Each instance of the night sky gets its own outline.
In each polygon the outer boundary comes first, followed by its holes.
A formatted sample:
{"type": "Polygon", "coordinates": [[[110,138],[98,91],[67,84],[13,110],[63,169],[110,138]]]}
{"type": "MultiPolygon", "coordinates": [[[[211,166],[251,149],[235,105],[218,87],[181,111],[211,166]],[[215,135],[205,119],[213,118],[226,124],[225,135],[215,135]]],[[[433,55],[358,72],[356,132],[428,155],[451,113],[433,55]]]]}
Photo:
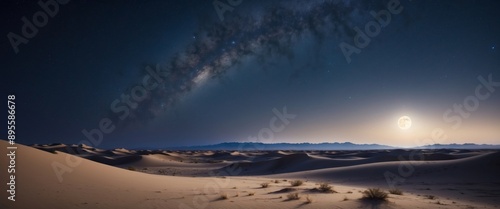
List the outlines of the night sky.
{"type": "MultiPolygon", "coordinates": [[[[76,144],[88,139],[83,132],[98,140],[100,134],[92,130],[104,126],[106,130],[98,130],[103,139],[90,144],[97,147],[157,148],[190,145],[202,145],[233,141],[288,142],[333,142],[374,143],[407,147],[435,143],[475,143],[500,144],[500,51],[500,3],[493,1],[395,1],[253,1],[247,0],[193,1],[64,1],[46,1],[51,14],[47,14],[36,1],[6,0],[1,2],[1,26],[2,99],[9,94],[16,94],[16,143],[31,144],[61,143],[76,144]],[[294,115],[282,129],[269,133],[271,120],[286,107],[287,114],[294,115]],[[398,118],[404,115],[411,117],[412,125],[408,130],[398,129],[398,118]],[[25,24],[32,25],[38,31],[23,28],[25,24]],[[32,23],[35,15],[38,26],[32,23]]],[[[275,125],[284,125],[281,117],[275,125]]],[[[7,135],[2,127],[2,139],[7,135]]]]}

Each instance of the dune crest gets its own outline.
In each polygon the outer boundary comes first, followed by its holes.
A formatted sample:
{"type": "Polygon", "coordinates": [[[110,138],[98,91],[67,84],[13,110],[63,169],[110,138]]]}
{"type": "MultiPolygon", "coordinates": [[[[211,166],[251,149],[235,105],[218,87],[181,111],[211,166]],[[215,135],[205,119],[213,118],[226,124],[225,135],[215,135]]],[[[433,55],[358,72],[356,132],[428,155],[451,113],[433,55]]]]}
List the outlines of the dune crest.
{"type": "MultiPolygon", "coordinates": [[[[293,208],[301,205],[300,202],[285,200],[288,193],[296,193],[295,198],[311,201],[304,207],[317,208],[329,208],[333,205],[343,208],[363,208],[367,207],[390,208],[414,208],[418,207],[463,208],[471,207],[488,208],[498,205],[500,164],[500,152],[489,150],[440,150],[436,151],[422,150],[423,155],[431,160],[419,162],[406,162],[415,164],[415,172],[397,187],[405,193],[401,195],[389,195],[389,201],[374,205],[362,199],[362,190],[372,187],[388,188],[382,173],[388,171],[397,172],[401,162],[397,160],[397,156],[406,156],[410,150],[330,151],[192,151],[130,150],[123,149],[103,150],[86,146],[54,144],[50,145],[18,146],[17,199],[15,203],[2,199],[0,203],[8,208],[137,208],[138,204],[142,208],[198,208],[192,203],[197,202],[205,208],[225,208],[229,202],[236,208],[267,207],[271,202],[274,208],[293,208]],[[60,183],[52,165],[56,162],[66,166],[68,159],[81,162],[76,166],[72,167],[63,174],[60,183]],[[319,184],[326,182],[334,187],[332,192],[321,192],[319,184]],[[74,155],[64,153],[79,148],[81,153],[74,155]],[[291,180],[300,180],[302,185],[291,185],[291,180]],[[226,176],[228,168],[236,170],[231,176],[226,176]],[[427,197],[439,198],[432,201],[427,197]]],[[[0,140],[1,147],[7,146],[7,141],[0,140]]],[[[2,161],[0,166],[6,166],[6,161],[2,161]]],[[[2,189],[7,190],[6,185],[2,185],[2,189]]]]}

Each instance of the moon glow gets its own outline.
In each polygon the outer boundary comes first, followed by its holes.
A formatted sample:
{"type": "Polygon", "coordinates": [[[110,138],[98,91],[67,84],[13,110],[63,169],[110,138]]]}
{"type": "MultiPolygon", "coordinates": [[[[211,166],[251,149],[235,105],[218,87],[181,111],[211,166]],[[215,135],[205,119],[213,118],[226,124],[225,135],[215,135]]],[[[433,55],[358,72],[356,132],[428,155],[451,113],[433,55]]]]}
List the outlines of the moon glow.
{"type": "Polygon", "coordinates": [[[403,116],[399,118],[398,123],[398,127],[403,130],[409,129],[411,127],[412,123],[411,118],[408,116],[403,116]]]}

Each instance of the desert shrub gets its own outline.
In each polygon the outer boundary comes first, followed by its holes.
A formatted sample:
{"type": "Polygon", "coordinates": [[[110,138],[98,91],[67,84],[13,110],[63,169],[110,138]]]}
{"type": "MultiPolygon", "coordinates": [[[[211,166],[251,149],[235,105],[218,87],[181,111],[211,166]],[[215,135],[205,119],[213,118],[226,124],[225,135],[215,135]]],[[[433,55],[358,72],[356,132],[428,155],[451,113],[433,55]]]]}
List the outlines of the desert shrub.
{"type": "Polygon", "coordinates": [[[378,188],[370,188],[362,192],[363,196],[364,199],[377,200],[386,200],[388,196],[388,194],[382,190],[378,188]]]}
{"type": "Polygon", "coordinates": [[[159,169],[157,172],[160,174],[164,175],[167,174],[167,171],[163,169],[159,169]]]}
{"type": "Polygon", "coordinates": [[[230,197],[225,193],[220,193],[220,199],[227,199],[230,197]]]}
{"type": "Polygon", "coordinates": [[[403,195],[403,192],[401,190],[397,189],[390,189],[389,192],[390,194],[399,195],[403,195]]]}
{"type": "Polygon", "coordinates": [[[290,200],[296,200],[300,199],[299,193],[295,192],[294,193],[290,193],[287,195],[287,199],[290,200]]]}
{"type": "Polygon", "coordinates": [[[262,188],[266,188],[269,187],[269,183],[265,182],[260,184],[262,188]]]}
{"type": "Polygon", "coordinates": [[[248,196],[254,196],[255,192],[250,192],[249,191],[248,196]]]}
{"type": "Polygon", "coordinates": [[[308,194],[306,197],[306,202],[305,203],[309,204],[313,202],[313,200],[308,194]]]}
{"type": "Polygon", "coordinates": [[[319,191],[327,193],[331,193],[334,192],[333,187],[331,186],[327,183],[321,183],[318,189],[319,191]]]}
{"type": "Polygon", "coordinates": [[[290,182],[291,186],[299,186],[303,184],[303,181],[301,180],[293,180],[291,181],[290,182]]]}
{"type": "Polygon", "coordinates": [[[136,171],[136,168],[135,168],[131,166],[130,165],[127,169],[132,171],[136,171]]]}
{"type": "Polygon", "coordinates": [[[432,200],[437,198],[433,195],[426,195],[424,196],[428,199],[431,199],[432,200]]]}

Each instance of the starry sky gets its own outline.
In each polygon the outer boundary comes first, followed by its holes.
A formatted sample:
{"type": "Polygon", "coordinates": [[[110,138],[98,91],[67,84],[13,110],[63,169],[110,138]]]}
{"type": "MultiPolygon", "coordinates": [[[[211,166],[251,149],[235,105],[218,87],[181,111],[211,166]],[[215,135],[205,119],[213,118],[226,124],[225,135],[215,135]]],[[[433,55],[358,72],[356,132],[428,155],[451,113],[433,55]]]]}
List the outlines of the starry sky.
{"type": "MultiPolygon", "coordinates": [[[[475,143],[500,144],[500,54],[497,47],[500,43],[500,4],[496,1],[465,1],[395,0],[383,1],[313,0],[309,1],[287,0],[256,1],[242,0],[200,1],[196,0],[176,1],[39,1],[6,0],[1,2],[2,28],[1,50],[2,62],[2,98],[16,94],[16,142],[26,144],[42,144],[59,142],[69,144],[85,143],[98,147],[158,148],[175,146],[202,145],[224,142],[333,142],[374,143],[404,147],[419,146],[431,143],[475,143]],[[408,130],[398,129],[398,118],[405,115],[411,117],[412,125],[408,130]]],[[[2,128],[2,138],[7,135],[2,128]]]]}

